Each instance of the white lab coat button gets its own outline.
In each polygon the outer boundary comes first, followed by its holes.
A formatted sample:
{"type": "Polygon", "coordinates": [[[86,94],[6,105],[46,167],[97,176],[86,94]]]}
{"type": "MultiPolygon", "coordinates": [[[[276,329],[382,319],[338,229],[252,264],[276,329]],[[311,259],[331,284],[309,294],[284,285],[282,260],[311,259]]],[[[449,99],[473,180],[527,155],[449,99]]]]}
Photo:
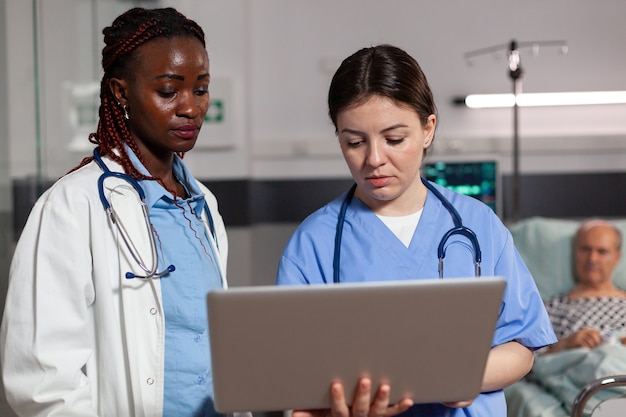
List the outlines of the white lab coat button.
{"type": "Polygon", "coordinates": [[[153,380],[155,379],[149,378],[146,381],[146,383],[149,385],[153,385],[155,381],[153,380]]]}
{"type": "Polygon", "coordinates": [[[157,309],[155,308],[151,308],[150,310],[150,314],[152,315],[156,315],[157,313],[157,309]]]}

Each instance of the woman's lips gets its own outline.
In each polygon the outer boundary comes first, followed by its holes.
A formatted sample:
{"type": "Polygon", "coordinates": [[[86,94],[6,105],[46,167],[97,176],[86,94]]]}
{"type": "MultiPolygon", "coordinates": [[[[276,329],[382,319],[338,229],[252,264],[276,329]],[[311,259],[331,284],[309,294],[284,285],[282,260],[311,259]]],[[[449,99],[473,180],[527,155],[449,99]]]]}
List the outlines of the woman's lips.
{"type": "Polygon", "coordinates": [[[192,139],[196,137],[199,131],[199,127],[198,127],[194,125],[188,125],[190,126],[185,126],[175,129],[173,129],[173,133],[177,136],[184,139],[192,139]]]}
{"type": "Polygon", "coordinates": [[[391,177],[370,177],[366,179],[371,185],[378,188],[383,187],[387,185],[391,182],[391,177]]]}

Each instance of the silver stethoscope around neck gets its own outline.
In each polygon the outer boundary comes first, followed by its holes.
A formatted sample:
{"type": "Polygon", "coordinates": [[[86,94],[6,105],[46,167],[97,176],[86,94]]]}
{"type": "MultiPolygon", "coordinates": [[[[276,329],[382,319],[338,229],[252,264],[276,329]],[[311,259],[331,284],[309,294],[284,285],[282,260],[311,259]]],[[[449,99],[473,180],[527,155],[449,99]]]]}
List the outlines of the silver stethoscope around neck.
{"type": "MultiPolygon", "coordinates": [[[[93,152],[93,157],[95,161],[103,171],[98,180],[98,186],[99,196],[103,206],[112,223],[115,225],[133,259],[145,274],[141,275],[135,274],[131,272],[126,272],[125,276],[127,279],[138,278],[149,279],[160,278],[172,272],[176,269],[172,263],[162,271],[158,271],[159,260],[154,233],[154,228],[150,220],[150,216],[148,207],[145,201],[145,192],[141,186],[135,179],[124,173],[111,171],[104,162],[99,152],[99,148],[97,146],[93,152]],[[146,229],[149,237],[151,262],[149,267],[143,260],[136,247],[131,240],[128,232],[108,200],[105,196],[104,187],[104,181],[109,178],[117,178],[125,181],[132,186],[137,193],[139,198],[146,229]]],[[[210,230],[215,241],[215,232],[213,220],[207,205],[205,204],[205,208],[209,222],[210,230]]]]}
{"type": "MultiPolygon", "coordinates": [[[[450,237],[454,235],[461,235],[466,237],[471,243],[473,248],[475,271],[475,276],[480,277],[481,273],[481,251],[477,236],[471,229],[463,225],[461,216],[448,199],[443,196],[439,190],[437,190],[433,184],[421,177],[422,183],[438,198],[446,209],[450,214],[454,223],[454,227],[447,231],[441,239],[438,246],[437,255],[439,260],[438,269],[440,279],[443,279],[443,261],[445,257],[446,244],[450,237]]],[[[346,212],[354,196],[356,188],[356,183],[350,189],[344,199],[339,212],[336,229],[333,264],[333,283],[340,283],[340,257],[343,226],[345,222],[346,212]]]]}

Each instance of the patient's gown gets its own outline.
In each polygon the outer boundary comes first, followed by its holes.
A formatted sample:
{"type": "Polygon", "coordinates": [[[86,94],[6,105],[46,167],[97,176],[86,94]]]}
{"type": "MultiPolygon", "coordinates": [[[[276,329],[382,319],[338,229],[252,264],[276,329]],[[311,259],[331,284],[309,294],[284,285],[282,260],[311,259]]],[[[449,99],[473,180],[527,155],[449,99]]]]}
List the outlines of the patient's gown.
{"type": "Polygon", "coordinates": [[[607,340],[615,339],[617,335],[626,336],[626,298],[608,297],[590,297],[570,300],[565,293],[551,298],[546,301],[546,307],[556,334],[559,339],[576,332],[586,327],[599,329],[607,340]]]}

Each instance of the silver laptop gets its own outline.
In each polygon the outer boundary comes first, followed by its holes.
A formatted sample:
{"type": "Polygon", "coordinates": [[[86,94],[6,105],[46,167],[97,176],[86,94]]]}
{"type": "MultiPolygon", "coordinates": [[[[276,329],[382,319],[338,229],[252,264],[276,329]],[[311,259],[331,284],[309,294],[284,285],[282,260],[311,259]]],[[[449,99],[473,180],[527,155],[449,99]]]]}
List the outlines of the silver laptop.
{"type": "Polygon", "coordinates": [[[330,285],[240,287],[211,291],[207,296],[214,385],[215,405],[218,412],[259,411],[328,408],[330,403],[329,389],[332,381],[343,381],[347,399],[351,399],[360,376],[369,376],[375,386],[384,381],[391,384],[391,398],[394,403],[408,395],[416,404],[471,399],[479,394],[487,357],[492,340],[505,286],[505,280],[500,277],[474,277],[330,285]]]}

